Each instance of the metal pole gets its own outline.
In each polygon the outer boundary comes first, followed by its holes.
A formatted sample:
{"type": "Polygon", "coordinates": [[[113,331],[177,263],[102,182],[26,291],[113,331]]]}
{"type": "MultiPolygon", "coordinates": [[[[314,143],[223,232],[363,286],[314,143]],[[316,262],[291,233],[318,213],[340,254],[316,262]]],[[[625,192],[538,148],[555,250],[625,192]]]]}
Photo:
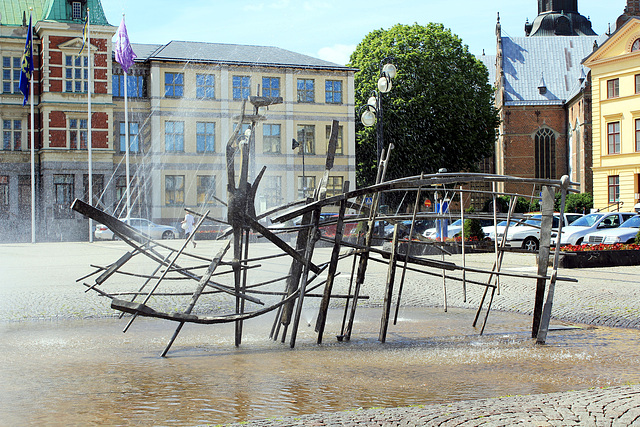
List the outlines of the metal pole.
{"type": "MultiPolygon", "coordinates": [[[[31,134],[30,132],[31,140],[30,154],[31,168],[31,223],[31,239],[32,243],[36,243],[35,230],[35,146],[34,101],[34,86],[33,77],[34,71],[32,71],[30,77],[30,110],[31,118],[30,116],[31,134]]],[[[31,34],[31,50],[30,55],[32,63],[33,61],[33,34],[31,34]]],[[[30,8],[30,22],[32,22],[32,8],[30,8]]],[[[32,26],[28,29],[32,31],[32,26]]],[[[28,33],[27,37],[29,37],[28,33]]]]}
{"type": "MultiPolygon", "coordinates": [[[[92,139],[91,104],[92,81],[91,76],[91,58],[90,35],[90,11],[87,7],[87,47],[88,69],[88,86],[87,90],[88,102],[87,142],[88,156],[88,184],[89,188],[88,190],[89,198],[88,203],[93,206],[92,170],[92,139]]],[[[89,242],[93,243],[93,234],[92,230],[93,226],[93,221],[89,218],[89,242]]]]}
{"type": "Polygon", "coordinates": [[[124,99],[125,103],[124,107],[125,117],[125,156],[126,178],[126,219],[130,218],[130,149],[129,134],[128,111],[128,92],[127,88],[128,84],[128,78],[127,71],[123,69],[124,73],[124,99]]]}

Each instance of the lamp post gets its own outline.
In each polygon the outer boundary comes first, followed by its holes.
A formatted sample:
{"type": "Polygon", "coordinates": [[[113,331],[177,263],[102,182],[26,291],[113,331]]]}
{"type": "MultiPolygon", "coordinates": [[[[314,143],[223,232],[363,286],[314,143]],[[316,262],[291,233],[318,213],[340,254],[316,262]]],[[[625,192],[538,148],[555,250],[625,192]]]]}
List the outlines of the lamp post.
{"type": "Polygon", "coordinates": [[[377,83],[377,90],[373,95],[369,97],[367,104],[362,107],[367,109],[361,114],[361,121],[364,126],[369,127],[376,125],[377,160],[379,168],[382,160],[381,157],[384,146],[382,110],[381,94],[389,92],[392,87],[392,79],[396,76],[397,68],[389,61],[393,58],[387,57],[380,61],[380,76],[377,83]]]}
{"type": "Polygon", "coordinates": [[[305,166],[305,162],[304,155],[306,150],[305,145],[305,136],[303,132],[303,134],[302,143],[298,142],[294,137],[292,140],[292,149],[295,150],[296,148],[300,148],[300,151],[302,155],[302,172],[303,174],[302,179],[302,183],[303,197],[306,197],[306,185],[305,166]]]}

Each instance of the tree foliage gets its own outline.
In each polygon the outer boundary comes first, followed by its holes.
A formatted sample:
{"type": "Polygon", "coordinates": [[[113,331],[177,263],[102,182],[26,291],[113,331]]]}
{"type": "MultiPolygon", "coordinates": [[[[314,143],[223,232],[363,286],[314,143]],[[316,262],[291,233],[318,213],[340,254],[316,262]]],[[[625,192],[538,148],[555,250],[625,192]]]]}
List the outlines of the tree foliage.
{"type": "Polygon", "coordinates": [[[487,68],[470,53],[459,37],[439,24],[430,23],[426,26],[398,24],[387,30],[381,29],[373,31],[364,38],[352,55],[349,65],[359,69],[355,76],[357,127],[357,145],[356,150],[358,186],[375,183],[377,160],[376,127],[366,128],[360,123],[361,108],[376,89],[382,61],[388,57],[398,70],[390,92],[382,94],[383,133],[385,150],[392,142],[394,146],[388,168],[386,179],[436,172],[443,167],[450,171],[473,170],[476,163],[493,152],[498,117],[493,104],[493,90],[488,81],[487,68]]]}

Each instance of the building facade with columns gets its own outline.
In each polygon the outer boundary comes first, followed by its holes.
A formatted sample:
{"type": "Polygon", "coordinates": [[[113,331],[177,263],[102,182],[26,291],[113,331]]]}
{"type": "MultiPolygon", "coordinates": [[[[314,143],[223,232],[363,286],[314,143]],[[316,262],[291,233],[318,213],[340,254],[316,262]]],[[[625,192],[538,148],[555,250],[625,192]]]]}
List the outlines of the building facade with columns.
{"type": "Polygon", "coordinates": [[[333,119],[340,122],[339,141],[335,164],[328,181],[328,192],[339,192],[346,180],[355,185],[355,135],[353,69],[274,47],[230,45],[194,42],[173,42],[163,45],[132,45],[138,57],[125,80],[121,66],[113,60],[112,37],[117,29],[108,22],[98,0],[31,0],[23,2],[0,0],[2,19],[0,27],[0,55],[3,61],[3,83],[0,95],[0,119],[3,125],[3,143],[0,155],[0,241],[29,241],[31,224],[30,111],[17,87],[31,6],[33,19],[35,139],[36,241],[88,240],[89,220],[68,209],[75,197],[87,201],[89,193],[88,143],[91,139],[93,204],[116,216],[126,216],[125,197],[127,183],[125,164],[126,142],[124,88],[127,84],[131,186],[131,216],[145,217],[157,223],[176,224],[184,214],[184,207],[199,210],[209,209],[215,217],[225,218],[226,182],[225,146],[235,126],[243,99],[251,95],[282,97],[283,103],[263,108],[258,113],[266,118],[257,125],[252,153],[254,171],[267,166],[255,201],[258,212],[311,193],[323,175],[328,134],[333,119]],[[85,10],[90,9],[90,42],[80,55],[85,10]],[[91,129],[88,129],[88,84],[91,79],[91,129]],[[301,141],[303,147],[292,149],[291,140],[301,141]]]}

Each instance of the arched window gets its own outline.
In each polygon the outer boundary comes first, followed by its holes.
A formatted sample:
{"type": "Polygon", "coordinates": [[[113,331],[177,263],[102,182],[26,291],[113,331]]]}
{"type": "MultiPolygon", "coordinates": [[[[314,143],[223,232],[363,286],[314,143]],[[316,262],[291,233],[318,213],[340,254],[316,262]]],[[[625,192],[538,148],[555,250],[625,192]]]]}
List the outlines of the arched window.
{"type": "Polygon", "coordinates": [[[538,131],[535,136],[535,145],[534,149],[535,161],[535,178],[551,179],[555,179],[555,134],[550,128],[543,128],[538,131]]]}
{"type": "Polygon", "coordinates": [[[632,45],[631,52],[638,51],[640,50],[640,38],[638,39],[636,39],[632,45]]]}

